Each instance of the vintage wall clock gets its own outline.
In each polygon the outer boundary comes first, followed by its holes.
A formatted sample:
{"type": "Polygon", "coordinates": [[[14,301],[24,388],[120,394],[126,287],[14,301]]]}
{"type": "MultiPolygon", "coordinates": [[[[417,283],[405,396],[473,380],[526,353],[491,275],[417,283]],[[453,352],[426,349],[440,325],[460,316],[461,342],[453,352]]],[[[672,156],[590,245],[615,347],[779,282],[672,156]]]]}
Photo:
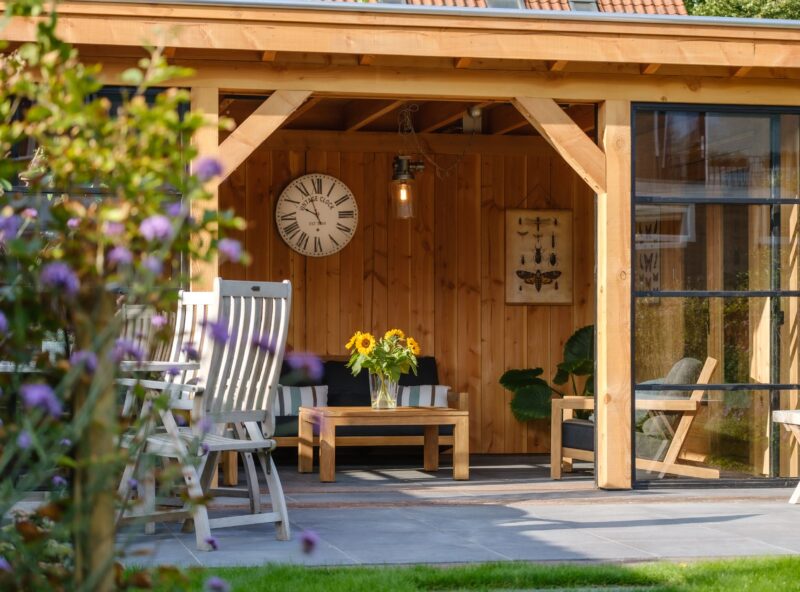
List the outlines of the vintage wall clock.
{"type": "Polygon", "coordinates": [[[280,195],[276,206],[275,219],[281,236],[288,246],[297,252],[306,256],[321,257],[334,254],[344,248],[353,237],[358,223],[358,210],[356,201],[352,192],[342,181],[330,175],[313,173],[301,176],[291,182],[280,195]]]}

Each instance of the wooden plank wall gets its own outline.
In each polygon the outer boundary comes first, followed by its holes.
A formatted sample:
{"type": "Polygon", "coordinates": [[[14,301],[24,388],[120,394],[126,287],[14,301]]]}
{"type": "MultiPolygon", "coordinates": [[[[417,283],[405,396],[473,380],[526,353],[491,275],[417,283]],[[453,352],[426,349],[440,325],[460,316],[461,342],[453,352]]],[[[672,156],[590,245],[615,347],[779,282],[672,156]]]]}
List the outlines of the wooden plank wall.
{"type": "Polygon", "coordinates": [[[574,330],[594,321],[594,195],[555,152],[539,150],[536,154],[486,154],[434,155],[435,160],[448,174],[437,175],[430,164],[419,178],[418,216],[409,222],[392,218],[388,205],[388,186],[394,152],[275,150],[263,145],[219,188],[221,208],[233,208],[250,223],[240,236],[253,260],[248,268],[223,263],[221,276],[232,279],[274,280],[291,279],[295,291],[289,344],[296,349],[329,355],[344,354],[344,343],[356,328],[382,334],[387,328],[400,327],[419,340],[424,353],[437,356],[441,382],[470,394],[471,451],[497,453],[542,452],[549,450],[549,422],[518,423],[509,411],[509,394],[496,383],[505,369],[542,365],[552,377],[566,340],[574,330]],[[573,306],[529,306],[504,304],[504,208],[568,208],[574,211],[575,300],[573,306]],[[353,190],[359,207],[359,224],[352,242],[338,254],[322,259],[300,257],[285,245],[276,231],[272,215],[277,197],[291,179],[308,172],[328,173],[339,178],[353,190]]]}

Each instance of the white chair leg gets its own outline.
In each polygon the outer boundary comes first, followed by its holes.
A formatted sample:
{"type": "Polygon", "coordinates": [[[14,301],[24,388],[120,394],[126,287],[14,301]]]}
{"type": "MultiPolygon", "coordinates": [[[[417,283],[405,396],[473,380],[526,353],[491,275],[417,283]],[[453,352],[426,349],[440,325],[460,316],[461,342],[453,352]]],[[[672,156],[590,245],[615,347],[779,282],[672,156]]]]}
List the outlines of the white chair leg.
{"type": "MultiPolygon", "coordinates": [[[[155,475],[153,467],[148,467],[142,479],[143,512],[147,515],[154,515],[156,508],[156,486],[155,475]]],[[[156,526],[156,522],[145,522],[144,529],[145,534],[155,534],[156,526]]]]}
{"type": "Polygon", "coordinates": [[[200,478],[195,467],[191,465],[184,464],[182,468],[183,477],[187,487],[187,491],[191,506],[191,512],[196,538],[196,543],[198,550],[205,551],[214,550],[209,542],[211,538],[211,533],[207,508],[205,504],[193,500],[203,500],[203,491],[200,484],[200,478]]]}
{"type": "Polygon", "coordinates": [[[797,504],[800,500],[800,482],[797,487],[795,489],[789,501],[790,504],[797,504]]]}
{"type": "Polygon", "coordinates": [[[250,501],[250,510],[252,514],[257,514],[261,512],[260,495],[260,490],[256,468],[252,453],[248,452],[242,454],[244,462],[245,473],[250,501]]]}
{"type": "Polygon", "coordinates": [[[276,538],[279,540],[290,540],[291,536],[287,507],[281,483],[274,463],[270,454],[263,451],[259,451],[258,456],[262,469],[264,473],[272,505],[273,511],[280,516],[280,522],[276,523],[276,538]]]}

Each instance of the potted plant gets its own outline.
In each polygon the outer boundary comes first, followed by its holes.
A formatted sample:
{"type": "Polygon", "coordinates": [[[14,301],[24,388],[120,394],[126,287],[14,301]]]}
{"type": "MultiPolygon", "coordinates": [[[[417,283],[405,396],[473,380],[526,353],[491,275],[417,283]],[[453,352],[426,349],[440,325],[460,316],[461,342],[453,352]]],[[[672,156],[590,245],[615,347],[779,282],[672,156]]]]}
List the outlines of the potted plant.
{"type": "Polygon", "coordinates": [[[364,368],[369,372],[371,403],[373,409],[394,409],[397,405],[397,393],[400,376],[409,372],[417,373],[417,357],[420,353],[420,347],[413,337],[407,337],[401,329],[391,329],[378,341],[371,333],[358,331],[352,336],[345,346],[350,353],[350,359],[347,365],[356,377],[364,368]]]}
{"type": "MultiPolygon", "coordinates": [[[[509,369],[500,377],[500,384],[514,394],[510,403],[513,415],[520,421],[543,419],[550,416],[550,402],[553,395],[564,396],[563,392],[540,377],[544,373],[543,368],[509,369]]],[[[594,396],[594,325],[589,325],[577,330],[566,342],[563,353],[563,361],[558,364],[556,373],[551,383],[560,387],[570,382],[572,389],[572,394],[580,396],[594,396]]]]}

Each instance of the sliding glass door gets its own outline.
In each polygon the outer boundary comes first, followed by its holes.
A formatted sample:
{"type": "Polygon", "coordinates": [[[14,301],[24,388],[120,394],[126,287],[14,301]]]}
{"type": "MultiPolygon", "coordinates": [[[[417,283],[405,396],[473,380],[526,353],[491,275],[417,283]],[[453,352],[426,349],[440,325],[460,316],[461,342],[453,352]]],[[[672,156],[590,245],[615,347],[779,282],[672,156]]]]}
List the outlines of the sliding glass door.
{"type": "Polygon", "coordinates": [[[633,438],[637,480],[666,479],[740,479],[798,476],[800,453],[791,438],[771,421],[771,410],[798,408],[800,401],[800,116],[793,112],[641,105],[634,110],[633,306],[634,338],[633,386],[635,397],[633,438]]]}

